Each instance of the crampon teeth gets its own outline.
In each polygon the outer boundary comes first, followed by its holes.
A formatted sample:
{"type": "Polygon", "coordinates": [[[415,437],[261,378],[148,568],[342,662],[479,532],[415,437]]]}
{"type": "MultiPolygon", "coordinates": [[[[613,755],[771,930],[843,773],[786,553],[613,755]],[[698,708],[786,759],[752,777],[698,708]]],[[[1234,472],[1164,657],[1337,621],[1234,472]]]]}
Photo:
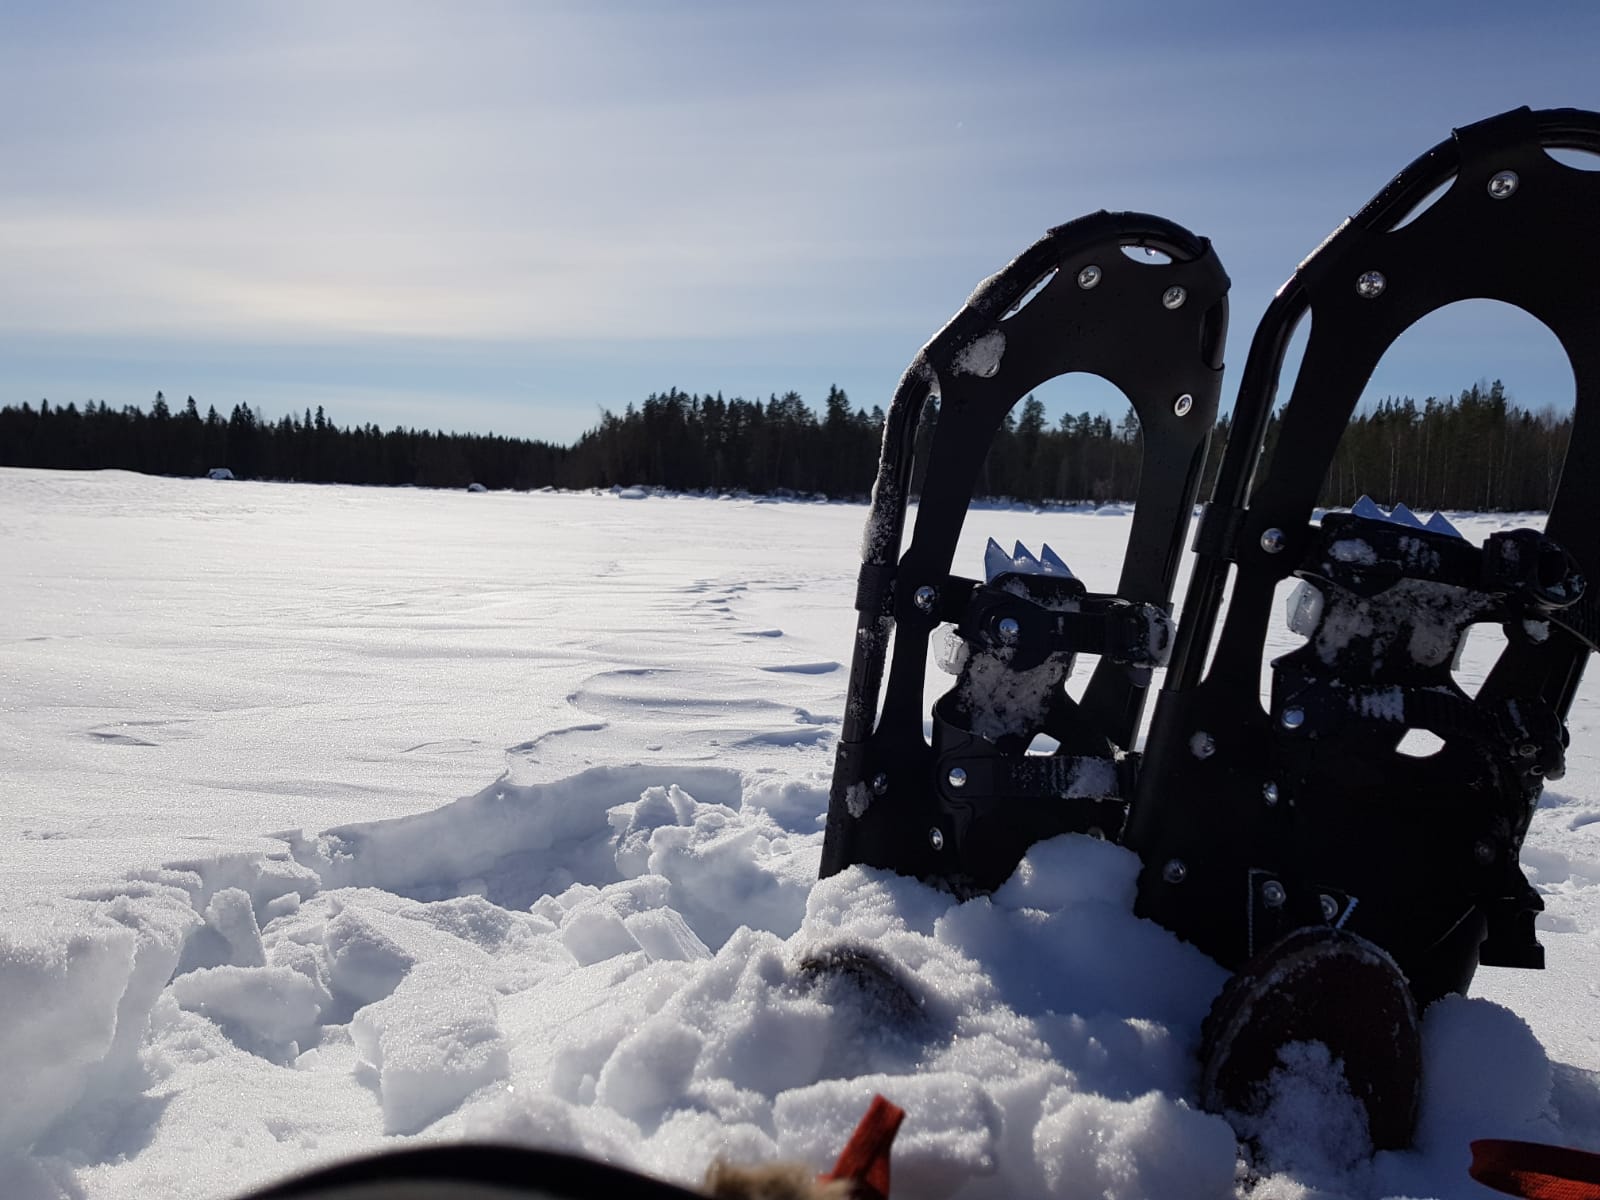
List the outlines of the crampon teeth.
{"type": "Polygon", "coordinates": [[[1390,514],[1390,519],[1393,523],[1407,527],[1422,529],[1422,523],[1409,508],[1403,502],[1395,504],[1390,514]]]}
{"type": "Polygon", "coordinates": [[[1387,513],[1369,497],[1364,495],[1351,508],[1352,515],[1366,519],[1379,520],[1406,528],[1417,529],[1458,538],[1463,536],[1442,514],[1437,512],[1424,524],[1405,503],[1398,503],[1387,513]]]}
{"type": "Polygon", "coordinates": [[[1368,495],[1363,495],[1356,501],[1351,510],[1352,515],[1361,518],[1379,520],[1388,520],[1388,516],[1368,495]]]}
{"type": "Polygon", "coordinates": [[[1458,538],[1464,537],[1441,512],[1437,512],[1425,523],[1424,528],[1429,531],[1458,538]]]}
{"type": "Polygon", "coordinates": [[[1044,543],[1041,550],[1041,560],[1046,574],[1057,574],[1069,577],[1074,577],[1071,570],[1049,545],[1044,543]]]}
{"type": "Polygon", "coordinates": [[[1043,544],[1040,555],[1036,558],[1022,542],[1016,541],[1014,551],[1008,555],[992,537],[987,543],[985,551],[985,581],[991,583],[1002,574],[1042,575],[1075,578],[1072,571],[1048,544],[1043,544]]]}
{"type": "Polygon", "coordinates": [[[1027,548],[1024,544],[1017,541],[1013,553],[1013,570],[1019,573],[1028,574],[1037,574],[1042,573],[1042,569],[1038,561],[1027,548]]]}
{"type": "Polygon", "coordinates": [[[1012,559],[994,539],[990,538],[987,543],[985,551],[985,583],[992,583],[998,576],[1013,571],[1012,559]]]}

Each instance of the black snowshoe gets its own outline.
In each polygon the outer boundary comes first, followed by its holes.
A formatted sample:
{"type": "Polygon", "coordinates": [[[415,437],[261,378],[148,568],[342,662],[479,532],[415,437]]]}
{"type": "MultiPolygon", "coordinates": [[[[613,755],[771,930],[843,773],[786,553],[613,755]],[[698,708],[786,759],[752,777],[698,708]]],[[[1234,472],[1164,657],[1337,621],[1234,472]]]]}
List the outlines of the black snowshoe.
{"type": "Polygon", "coordinates": [[[1132,746],[1152,668],[1163,664],[1170,642],[1169,601],[1218,403],[1228,281],[1208,243],[1171,222],[1141,214],[1099,213],[1056,228],[983,285],[907,369],[889,408],[857,592],[857,639],[829,806],[822,870],[825,876],[861,862],[936,881],[962,894],[997,887],[1036,840],[1071,830],[1120,837],[1132,792],[1132,746]],[[1144,433],[1141,480],[1125,566],[1114,594],[1091,593],[1050,550],[990,550],[982,582],[951,573],[958,538],[992,439],[1013,406],[1040,383],[1070,372],[1093,372],[1119,387],[1134,405],[1144,433]],[[924,736],[924,678],[932,636],[941,623],[953,625],[960,665],[957,686],[934,705],[932,746],[924,736]],[[1081,701],[1073,702],[1061,686],[1079,651],[1102,656],[1081,701]],[[923,481],[910,545],[899,551],[914,479],[923,481]],[[931,437],[919,444],[919,428],[930,397],[940,402],[931,437]],[[1049,757],[1025,753],[1040,733],[1060,747],[1049,757]],[[877,704],[893,633],[893,648],[881,715],[877,704]],[[1124,252],[1132,247],[1155,252],[1142,262],[1124,252]]]}
{"type": "Polygon", "coordinates": [[[1547,149],[1600,150],[1600,116],[1569,110],[1535,113],[1522,109],[1465,128],[1417,160],[1301,264],[1264,316],[1246,365],[1214,497],[1197,528],[1195,569],[1151,731],[1127,838],[1144,860],[1139,909],[1235,969],[1301,926],[1338,927],[1383,947],[1406,976],[1419,1005],[1467,986],[1477,965],[1542,966],[1533,920],[1541,905],[1517,857],[1544,779],[1560,778],[1567,738],[1563,721],[1600,626],[1584,581],[1600,572],[1593,488],[1600,461],[1600,305],[1600,175],[1561,165],[1547,149]],[[1424,526],[1400,506],[1388,515],[1370,504],[1312,522],[1317,493],[1350,416],[1382,354],[1417,320],[1448,304],[1470,298],[1502,300],[1549,326],[1569,356],[1577,382],[1575,431],[1546,529],[1494,534],[1481,548],[1465,542],[1440,518],[1424,526]],[[1463,634],[1480,621],[1500,624],[1509,643],[1475,697],[1450,675],[1463,634]],[[1307,644],[1272,663],[1271,704],[1264,708],[1256,689],[1277,585],[1300,578],[1290,620],[1307,644]],[[1288,340],[1306,313],[1314,323],[1270,462],[1256,469],[1288,340]],[[1430,731],[1443,745],[1423,758],[1399,749],[1408,731],[1430,731]],[[1209,671],[1204,670],[1230,566],[1234,585],[1209,671]],[[1444,183],[1450,188],[1407,224],[1415,207],[1444,183]]]}

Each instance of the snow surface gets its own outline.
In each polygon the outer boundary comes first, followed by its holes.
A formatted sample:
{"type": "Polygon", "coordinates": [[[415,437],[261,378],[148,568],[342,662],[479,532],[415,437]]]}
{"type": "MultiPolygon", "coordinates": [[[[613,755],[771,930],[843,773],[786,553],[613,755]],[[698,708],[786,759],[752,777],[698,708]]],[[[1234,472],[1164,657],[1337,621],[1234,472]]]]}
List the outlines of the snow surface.
{"type": "MultiPolygon", "coordinates": [[[[1545,899],[1546,972],[1481,971],[1472,998],[1441,1001],[1425,1017],[1426,1097],[1416,1149],[1371,1157],[1321,1047],[1291,1047],[1255,1136],[1265,1158],[1245,1168],[1229,1125],[1192,1107],[1198,1027],[1224,972],[1130,910],[1137,861],[1121,848],[1075,836],[1040,844],[995,896],[962,904],[914,882],[859,868],[815,884],[833,743],[843,709],[862,507],[599,495],[427,492],[0,470],[0,870],[0,1191],[12,1199],[223,1197],[329,1160],[421,1139],[486,1138],[576,1149],[690,1182],[717,1156],[829,1164],[875,1090],[909,1110],[895,1153],[896,1196],[1147,1197],[1489,1196],[1464,1175],[1470,1138],[1507,1135],[1600,1149],[1600,795],[1595,672],[1579,692],[1567,777],[1546,795],[1522,857],[1545,899]],[[860,970],[867,947],[891,966],[860,970]]],[[[986,537],[1049,540],[1091,588],[1115,578],[1127,516],[982,508],[971,514],[957,565],[976,575],[986,537]]],[[[1472,640],[1459,676],[1480,682],[1494,639],[1472,640]]],[[[1469,538],[1526,520],[1451,515],[1469,538]]],[[[929,700],[951,682],[931,667],[929,700]]]]}

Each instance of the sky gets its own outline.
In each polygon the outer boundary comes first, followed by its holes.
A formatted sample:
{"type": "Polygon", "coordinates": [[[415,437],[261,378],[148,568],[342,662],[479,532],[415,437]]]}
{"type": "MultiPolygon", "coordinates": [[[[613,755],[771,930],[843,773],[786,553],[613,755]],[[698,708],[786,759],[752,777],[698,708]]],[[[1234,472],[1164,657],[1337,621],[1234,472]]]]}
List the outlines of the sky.
{"type": "MultiPolygon", "coordinates": [[[[859,406],[887,405],[901,370],[978,283],[1052,226],[1098,208],[1156,211],[1212,239],[1233,280],[1227,406],[1256,320],[1293,266],[1402,167],[1456,127],[1514,106],[1600,108],[1600,7],[1590,3],[1163,4],[1148,0],[881,3],[871,0],[416,4],[411,2],[121,4],[0,4],[0,404],[97,400],[148,407],[157,390],[226,412],[241,402],[271,418],[321,404],[338,424],[404,425],[572,441],[610,411],[671,387],[755,398],[794,389],[816,406],[835,383],[859,406]]],[[[1428,318],[1386,357],[1368,394],[1440,394],[1497,376],[1529,408],[1571,403],[1571,376],[1552,335],[1522,314],[1480,302],[1428,318]]],[[[1046,391],[1052,414],[1121,400],[1092,380],[1046,391]]]]}

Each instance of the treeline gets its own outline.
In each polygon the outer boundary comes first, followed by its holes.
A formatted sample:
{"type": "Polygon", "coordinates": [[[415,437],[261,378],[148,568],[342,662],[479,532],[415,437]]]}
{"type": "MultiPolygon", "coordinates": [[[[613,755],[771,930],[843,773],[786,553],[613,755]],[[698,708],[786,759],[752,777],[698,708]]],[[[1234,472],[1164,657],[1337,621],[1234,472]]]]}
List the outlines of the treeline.
{"type": "Polygon", "coordinates": [[[1453,397],[1427,398],[1420,405],[1410,398],[1387,398],[1349,425],[1323,484],[1321,503],[1346,507],[1365,493],[1386,502],[1402,500],[1414,508],[1489,511],[1547,510],[1553,498],[1572,431],[1572,413],[1559,415],[1549,407],[1535,414],[1512,403],[1501,380],[1475,385],[1453,397]]]}
{"type": "Polygon", "coordinates": [[[495,488],[531,488],[552,484],[568,450],[548,443],[488,435],[468,435],[399,428],[385,432],[376,425],[339,427],[327,418],[322,407],[268,422],[248,406],[236,405],[226,420],[212,406],[202,416],[193,397],[174,411],[159,391],[149,414],[134,405],[117,409],[91,401],[81,409],[72,404],[0,408],[0,465],[71,469],[121,469],[157,475],[196,476],[215,468],[227,468],[238,478],[458,488],[476,481],[495,488]]]}
{"type": "MultiPolygon", "coordinates": [[[[840,498],[866,497],[875,474],[883,421],[882,409],[852,408],[844,391],[834,387],[817,415],[795,391],[754,401],[670,390],[603,418],[571,447],[514,438],[333,424],[320,408],[270,421],[239,404],[225,420],[212,406],[202,416],[193,398],[174,410],[159,392],[151,411],[103,404],[0,408],[0,465],[79,469],[117,468],[153,474],[200,475],[221,466],[244,478],[441,487],[582,488],[641,485],[688,491],[819,494],[840,498]]],[[[1549,507],[1571,430],[1571,415],[1528,411],[1511,402],[1499,380],[1445,398],[1387,398],[1353,419],[1326,476],[1321,502],[1346,506],[1363,494],[1424,509],[1529,510],[1549,507]]],[[[979,495],[1036,501],[1129,500],[1137,490],[1143,436],[1131,407],[1117,423],[1104,414],[1067,414],[1050,423],[1042,402],[1030,395],[1005,420],[988,452],[978,483],[979,495]]],[[[1208,497],[1229,427],[1225,416],[1218,423],[1200,494],[1208,497]]],[[[918,436],[925,446],[938,416],[931,403],[918,436]]],[[[1274,416],[1266,437],[1269,456],[1276,443],[1280,418],[1274,416]]]]}

